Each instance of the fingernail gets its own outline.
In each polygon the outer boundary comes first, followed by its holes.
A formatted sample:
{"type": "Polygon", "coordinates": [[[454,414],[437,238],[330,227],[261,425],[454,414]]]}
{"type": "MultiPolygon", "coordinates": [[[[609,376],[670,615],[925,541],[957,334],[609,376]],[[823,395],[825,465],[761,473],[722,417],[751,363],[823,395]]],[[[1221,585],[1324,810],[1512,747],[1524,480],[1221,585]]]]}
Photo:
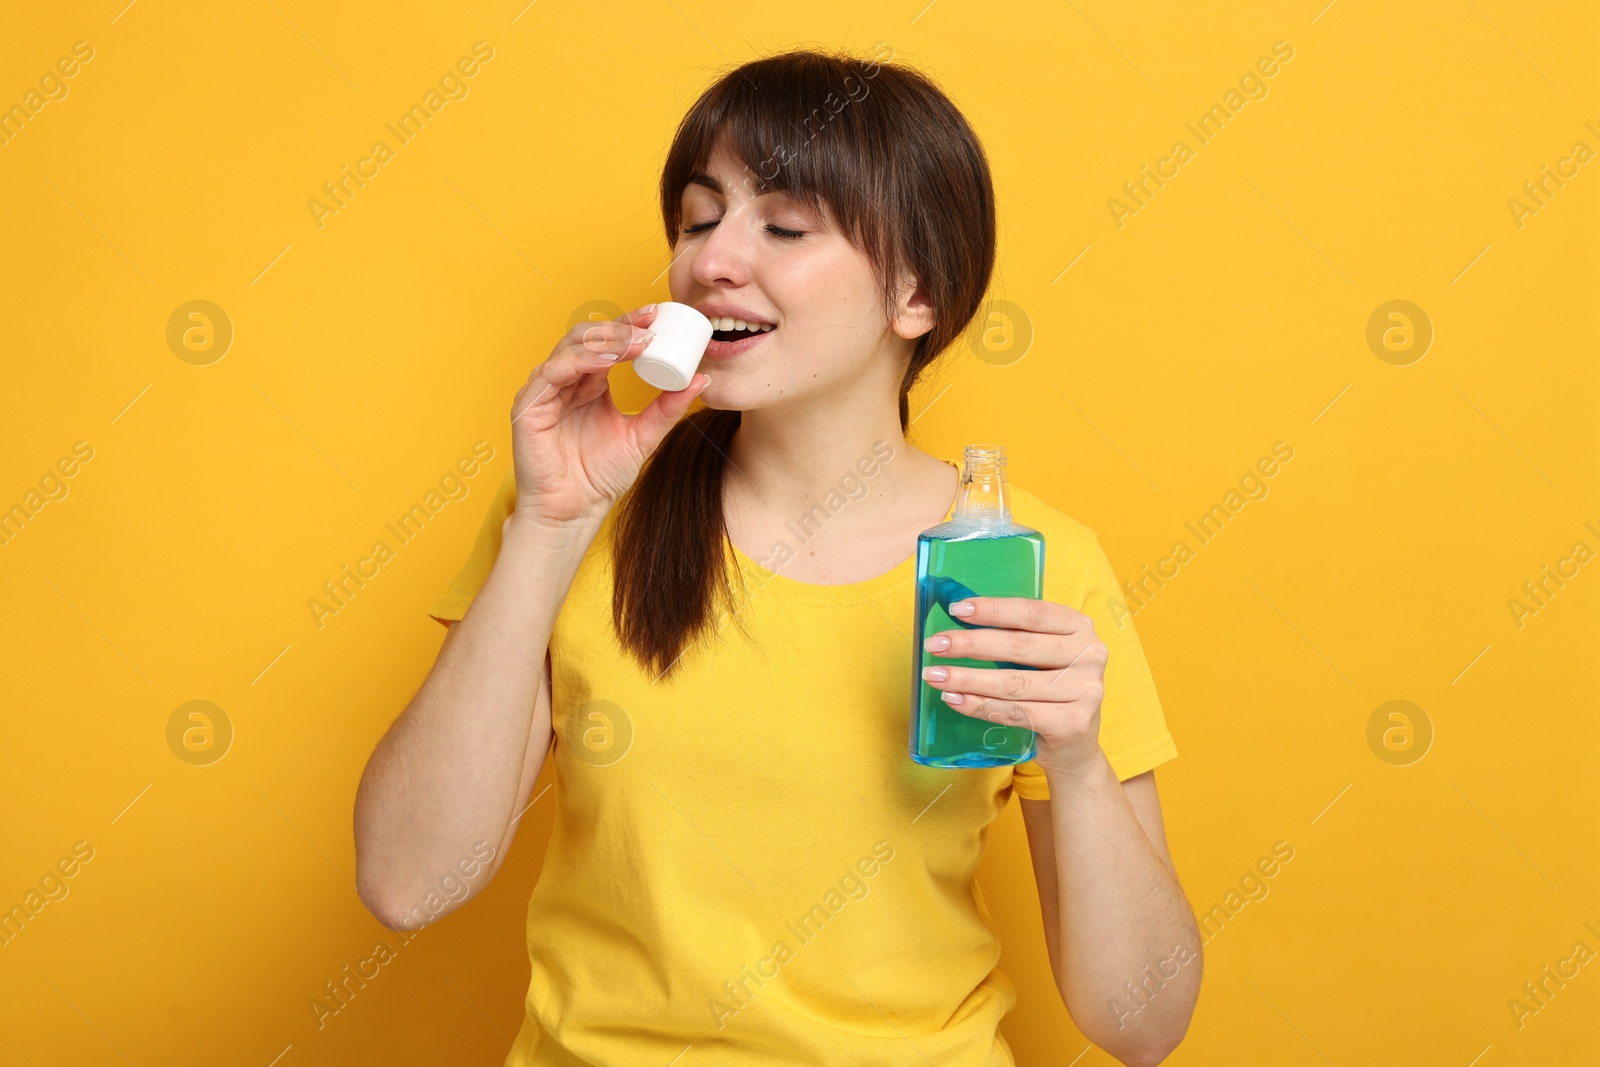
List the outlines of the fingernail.
{"type": "Polygon", "coordinates": [[[598,351],[590,354],[602,360],[610,362],[620,359],[620,353],[605,351],[598,351]]]}
{"type": "Polygon", "coordinates": [[[658,305],[654,303],[642,307],[639,311],[643,314],[654,312],[658,305]]]}
{"type": "Polygon", "coordinates": [[[953,705],[958,705],[964,703],[964,695],[957,693],[945,692],[940,695],[946,702],[953,705]]]}
{"type": "Polygon", "coordinates": [[[655,337],[654,333],[639,327],[633,327],[632,338],[634,342],[642,341],[647,342],[655,337]]]}
{"type": "Polygon", "coordinates": [[[948,670],[942,667],[934,666],[923,668],[922,677],[926,680],[936,682],[940,682],[948,680],[949,675],[948,670]]]}
{"type": "Polygon", "coordinates": [[[937,652],[944,651],[950,647],[950,637],[943,635],[937,635],[928,639],[925,644],[925,648],[930,651],[937,652]]]}
{"type": "Polygon", "coordinates": [[[949,612],[952,616],[961,617],[971,616],[974,612],[974,605],[967,601],[962,601],[951,604],[949,612]]]}

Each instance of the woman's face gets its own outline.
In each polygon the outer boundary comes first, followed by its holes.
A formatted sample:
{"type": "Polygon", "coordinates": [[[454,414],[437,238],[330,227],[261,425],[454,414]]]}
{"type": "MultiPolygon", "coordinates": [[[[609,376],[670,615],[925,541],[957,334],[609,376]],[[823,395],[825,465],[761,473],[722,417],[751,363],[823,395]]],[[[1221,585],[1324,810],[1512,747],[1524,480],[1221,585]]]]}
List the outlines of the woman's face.
{"type": "Polygon", "coordinates": [[[780,191],[759,194],[757,177],[728,150],[725,141],[718,144],[701,175],[682,194],[682,230],[668,277],[673,300],[701,309],[720,331],[723,317],[743,318],[774,329],[729,343],[717,332],[699,369],[713,378],[700,397],[709,407],[745,411],[826,397],[881,381],[894,391],[889,401],[897,399],[900,376],[912,350],[912,340],[926,330],[915,315],[905,316],[891,329],[870,260],[839,231],[831,217],[819,217],[780,191]]]}

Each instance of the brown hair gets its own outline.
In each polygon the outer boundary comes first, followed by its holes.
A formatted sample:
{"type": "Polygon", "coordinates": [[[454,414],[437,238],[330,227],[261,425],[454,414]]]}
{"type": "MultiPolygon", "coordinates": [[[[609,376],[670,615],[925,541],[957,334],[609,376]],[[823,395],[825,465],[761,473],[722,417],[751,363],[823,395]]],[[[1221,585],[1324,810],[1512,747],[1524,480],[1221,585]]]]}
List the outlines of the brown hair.
{"type": "MultiPolygon", "coordinates": [[[[964,331],[982,302],[993,268],[996,226],[993,187],[983,147],[960,111],[928,77],[911,69],[845,53],[803,49],[751,61],[726,73],[702,94],[679,125],[662,170],[660,194],[666,238],[674,250],[680,235],[681,196],[693,173],[704,168],[718,140],[724,136],[757,190],[778,189],[816,211],[825,205],[840,228],[871,262],[888,313],[898,304],[896,281],[903,273],[916,279],[934,309],[936,324],[917,340],[899,389],[901,432],[909,428],[908,393],[927,366],[964,331]]],[[[721,593],[735,616],[738,611],[729,579],[723,488],[727,451],[742,413],[702,407],[688,414],[669,431],[617,505],[613,538],[613,620],[620,642],[657,679],[668,672],[691,643],[711,627],[714,595],[721,593]]]]}

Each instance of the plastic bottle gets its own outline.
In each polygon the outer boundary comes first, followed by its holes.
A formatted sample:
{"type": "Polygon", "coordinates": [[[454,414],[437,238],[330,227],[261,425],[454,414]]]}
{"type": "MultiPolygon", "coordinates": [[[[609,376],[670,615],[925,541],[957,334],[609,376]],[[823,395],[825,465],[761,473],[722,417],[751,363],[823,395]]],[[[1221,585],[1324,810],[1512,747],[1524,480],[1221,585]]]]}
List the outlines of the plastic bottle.
{"type": "Polygon", "coordinates": [[[994,767],[1024,762],[1034,757],[1036,734],[1025,728],[1001,725],[963,714],[942,700],[942,692],[922,680],[922,668],[933,665],[1011,669],[1038,669],[1014,663],[938,655],[924,650],[925,639],[943,630],[982,628],[948,615],[949,604],[971,596],[1041,598],[1045,544],[1041,532],[1013,521],[1006,487],[1004,446],[988,444],[967,445],[956,507],[949,521],[923,531],[918,537],[910,732],[909,752],[916,763],[939,767],[994,767]]]}

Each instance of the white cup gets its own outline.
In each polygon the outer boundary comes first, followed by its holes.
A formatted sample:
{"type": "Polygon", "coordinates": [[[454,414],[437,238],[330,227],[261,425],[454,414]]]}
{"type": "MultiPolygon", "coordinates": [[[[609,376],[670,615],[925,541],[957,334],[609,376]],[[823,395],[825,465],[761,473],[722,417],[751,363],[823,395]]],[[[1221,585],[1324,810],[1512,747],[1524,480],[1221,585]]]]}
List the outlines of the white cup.
{"type": "Polygon", "coordinates": [[[707,317],[689,305],[668,301],[658,303],[655,316],[648,329],[656,335],[643,352],[632,361],[636,372],[641,379],[663,391],[679,391],[689,386],[712,337],[713,325],[707,317]]]}

